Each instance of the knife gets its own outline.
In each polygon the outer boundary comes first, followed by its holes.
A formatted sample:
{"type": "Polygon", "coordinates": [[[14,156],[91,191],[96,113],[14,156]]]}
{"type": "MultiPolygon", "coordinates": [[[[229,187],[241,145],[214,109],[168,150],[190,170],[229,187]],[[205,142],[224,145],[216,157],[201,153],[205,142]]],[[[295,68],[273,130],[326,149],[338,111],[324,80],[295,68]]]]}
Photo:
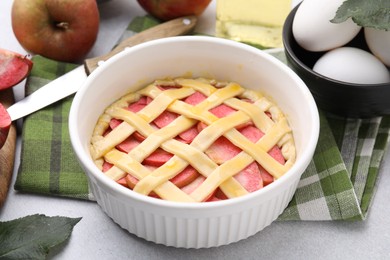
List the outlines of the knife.
{"type": "MultiPolygon", "coordinates": [[[[11,120],[8,126],[0,121],[0,149],[1,149],[7,137],[9,126],[12,121],[16,120],[47,106],[68,96],[75,93],[82,86],[88,75],[94,71],[98,67],[100,63],[105,61],[111,57],[129,47],[145,42],[156,39],[181,35],[189,33],[195,27],[197,20],[197,16],[187,16],[185,17],[177,18],[163,23],[150,28],[126,39],[118,44],[111,52],[101,56],[84,60],[84,64],[45,85],[30,95],[19,101],[8,108],[5,113],[9,116],[11,120]]],[[[1,103],[0,105],[0,120],[3,113],[1,103]]]]}

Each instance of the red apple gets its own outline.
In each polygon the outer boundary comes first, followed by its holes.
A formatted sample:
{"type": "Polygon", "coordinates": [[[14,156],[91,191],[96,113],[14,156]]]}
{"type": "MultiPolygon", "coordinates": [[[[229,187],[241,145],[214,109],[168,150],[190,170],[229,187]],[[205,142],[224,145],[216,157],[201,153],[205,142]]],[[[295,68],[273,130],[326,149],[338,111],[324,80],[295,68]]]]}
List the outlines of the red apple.
{"type": "Polygon", "coordinates": [[[33,65],[32,61],[25,56],[8,50],[0,49],[0,90],[8,88],[13,86],[17,84],[27,77],[33,65]]]}
{"type": "Polygon", "coordinates": [[[97,37],[99,26],[99,13],[96,0],[15,0],[12,7],[12,28],[17,39],[20,43],[27,51],[60,61],[72,62],[81,60],[91,49],[97,37]]]}
{"type": "Polygon", "coordinates": [[[153,16],[159,19],[164,21],[169,20],[183,16],[192,15],[200,15],[204,11],[211,1],[212,0],[137,0],[138,2],[144,10],[153,16]]]}
{"type": "Polygon", "coordinates": [[[0,149],[1,149],[5,142],[6,142],[9,130],[12,122],[10,117],[5,107],[0,103],[0,149]]]}

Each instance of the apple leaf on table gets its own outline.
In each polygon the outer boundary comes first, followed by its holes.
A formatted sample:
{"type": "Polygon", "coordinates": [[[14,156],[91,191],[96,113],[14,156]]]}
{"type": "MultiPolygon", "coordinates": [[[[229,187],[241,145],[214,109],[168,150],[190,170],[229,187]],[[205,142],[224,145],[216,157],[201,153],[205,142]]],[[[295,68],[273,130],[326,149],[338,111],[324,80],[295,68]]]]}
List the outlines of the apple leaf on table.
{"type": "Polygon", "coordinates": [[[4,222],[0,222],[0,259],[45,259],[50,249],[68,239],[75,225],[79,222],[81,218],[71,218],[58,216],[54,217],[50,217],[40,214],[36,214],[13,220],[4,222]]]}
{"type": "Polygon", "coordinates": [[[330,22],[337,23],[341,23],[345,21],[350,18],[358,25],[364,27],[369,27],[374,28],[380,30],[390,30],[390,1],[386,0],[373,0],[369,1],[363,0],[346,0],[338,9],[335,16],[330,22]]]}

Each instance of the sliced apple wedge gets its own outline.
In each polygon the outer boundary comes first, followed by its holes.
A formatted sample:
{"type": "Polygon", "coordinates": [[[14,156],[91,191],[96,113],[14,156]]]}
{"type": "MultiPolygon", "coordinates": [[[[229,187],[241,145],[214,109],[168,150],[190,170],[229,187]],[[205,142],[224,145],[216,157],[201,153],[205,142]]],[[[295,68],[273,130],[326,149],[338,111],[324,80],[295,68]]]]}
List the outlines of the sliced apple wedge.
{"type": "Polygon", "coordinates": [[[6,142],[9,130],[12,122],[10,117],[5,107],[0,103],[0,149],[1,149],[5,142],[6,142]]]}
{"type": "Polygon", "coordinates": [[[32,68],[33,62],[25,56],[5,49],[0,49],[0,90],[6,89],[14,86],[20,82],[27,77],[32,68]]]}

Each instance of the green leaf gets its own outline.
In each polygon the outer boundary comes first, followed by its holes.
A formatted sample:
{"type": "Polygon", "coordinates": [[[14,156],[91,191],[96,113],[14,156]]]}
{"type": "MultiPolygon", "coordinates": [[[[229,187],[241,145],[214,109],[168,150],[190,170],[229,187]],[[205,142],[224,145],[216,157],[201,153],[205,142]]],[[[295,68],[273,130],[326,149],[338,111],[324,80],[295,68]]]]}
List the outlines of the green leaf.
{"type": "Polygon", "coordinates": [[[50,249],[68,239],[75,225],[79,222],[81,218],[71,218],[58,216],[54,217],[50,217],[40,214],[33,215],[5,222],[0,222],[0,259],[45,259],[50,249]]]}
{"type": "Polygon", "coordinates": [[[345,21],[350,18],[358,25],[364,27],[370,27],[381,30],[390,30],[390,1],[388,0],[346,0],[338,9],[335,16],[330,22],[337,23],[341,23],[345,21]]]}

